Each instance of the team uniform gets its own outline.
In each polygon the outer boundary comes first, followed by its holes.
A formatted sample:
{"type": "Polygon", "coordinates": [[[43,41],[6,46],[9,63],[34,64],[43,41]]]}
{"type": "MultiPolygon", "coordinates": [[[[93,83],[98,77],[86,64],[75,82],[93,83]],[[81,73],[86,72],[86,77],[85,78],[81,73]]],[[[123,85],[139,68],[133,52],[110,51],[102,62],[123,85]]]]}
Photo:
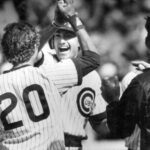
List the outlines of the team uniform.
{"type": "MultiPolygon", "coordinates": [[[[140,150],[140,134],[141,132],[138,126],[139,125],[136,125],[134,131],[131,135],[131,136],[126,138],[125,141],[125,146],[132,150],[140,150]]],[[[121,89],[122,93],[123,93],[130,83],[133,78],[137,76],[137,75],[141,73],[140,71],[132,71],[128,73],[123,79],[121,83],[121,89]]]]}
{"type": "Polygon", "coordinates": [[[82,140],[87,138],[85,128],[88,120],[95,122],[93,121],[99,122],[105,118],[106,118],[106,112],[105,114],[106,107],[106,103],[102,97],[100,88],[101,86],[101,81],[99,76],[97,72],[93,71],[87,75],[83,78],[82,85],[73,87],[66,92],[63,96],[62,101],[62,108],[64,113],[63,122],[63,126],[65,134],[65,142],[66,150],[78,150],[82,148],[82,143],[81,145],[82,140]]]}
{"type": "Polygon", "coordinates": [[[60,103],[60,96],[59,92],[65,91],[70,86],[77,84],[78,80],[78,76],[77,71],[74,64],[71,60],[64,61],[66,62],[56,64],[55,66],[50,69],[44,70],[40,69],[30,66],[24,66],[20,68],[6,72],[0,76],[0,113],[1,117],[0,128],[0,148],[12,150],[47,150],[51,145],[53,143],[57,141],[63,141],[64,136],[62,126],[61,114],[60,103]]]}
{"type": "Polygon", "coordinates": [[[99,56],[93,52],[87,51],[84,56],[77,59],[71,60],[72,59],[65,60],[54,65],[50,65],[48,57],[44,58],[44,54],[40,61],[36,65],[43,66],[39,69],[38,67],[26,66],[19,67],[5,72],[4,74],[0,75],[0,113],[1,117],[0,124],[0,149],[5,150],[48,150],[54,144],[54,150],[58,150],[54,143],[65,140],[64,139],[62,124],[62,112],[61,108],[60,95],[66,92],[70,87],[82,83],[82,77],[88,73],[96,68],[99,64],[99,56]]]}
{"type": "MultiPolygon", "coordinates": [[[[101,81],[100,77],[96,71],[93,71],[83,77],[81,86],[75,86],[69,89],[66,93],[62,93],[61,95],[62,95],[61,105],[63,117],[63,128],[65,135],[65,142],[66,150],[78,150],[82,148],[82,147],[81,143],[83,139],[87,139],[85,128],[88,120],[92,122],[97,121],[99,122],[105,118],[106,118],[106,112],[105,114],[106,107],[106,103],[102,97],[100,88],[101,86],[101,81]]],[[[58,63],[58,61],[57,57],[54,52],[52,57],[51,53],[47,47],[43,48],[43,63],[41,63],[40,68],[45,69],[45,65],[58,63]]]]}

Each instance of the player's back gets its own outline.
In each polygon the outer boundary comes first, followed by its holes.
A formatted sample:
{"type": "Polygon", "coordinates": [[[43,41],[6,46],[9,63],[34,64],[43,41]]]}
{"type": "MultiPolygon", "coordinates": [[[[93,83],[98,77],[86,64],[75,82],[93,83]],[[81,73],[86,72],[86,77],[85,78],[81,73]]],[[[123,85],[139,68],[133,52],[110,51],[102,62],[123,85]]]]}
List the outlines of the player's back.
{"type": "Polygon", "coordinates": [[[101,88],[101,80],[97,72],[95,71],[94,71],[90,73],[83,78],[82,85],[73,87],[67,91],[68,92],[63,95],[62,107],[64,114],[63,122],[64,126],[64,130],[67,134],[76,136],[81,138],[81,140],[85,138],[86,138],[85,127],[88,120],[91,116],[104,112],[106,108],[106,104],[101,95],[100,86],[101,88]]]}
{"type": "Polygon", "coordinates": [[[1,118],[0,127],[0,139],[1,143],[0,147],[4,148],[4,147],[10,150],[47,150],[51,143],[57,140],[63,140],[63,135],[61,123],[60,108],[59,104],[60,96],[57,90],[51,81],[37,68],[30,66],[24,66],[22,68],[8,72],[4,74],[0,75],[0,114],[1,118]]]}
{"type": "MultiPolygon", "coordinates": [[[[128,149],[139,150],[140,148],[140,132],[141,132],[138,125],[136,125],[134,130],[130,137],[125,138],[125,143],[126,147],[130,148],[128,149]]],[[[131,82],[138,74],[142,73],[141,71],[133,70],[135,71],[131,71],[126,74],[122,80],[121,85],[121,96],[122,94],[125,90],[126,90],[128,86],[131,82]]]]}

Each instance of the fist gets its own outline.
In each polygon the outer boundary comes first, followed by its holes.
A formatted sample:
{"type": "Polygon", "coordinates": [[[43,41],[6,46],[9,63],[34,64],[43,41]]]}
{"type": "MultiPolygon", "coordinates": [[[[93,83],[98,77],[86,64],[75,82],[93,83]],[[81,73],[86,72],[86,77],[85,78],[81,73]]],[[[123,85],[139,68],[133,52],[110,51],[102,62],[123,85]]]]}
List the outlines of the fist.
{"type": "Polygon", "coordinates": [[[75,15],[76,14],[75,9],[72,4],[73,4],[73,0],[64,0],[64,2],[60,1],[58,1],[58,8],[62,15],[65,15],[63,16],[67,19],[66,20],[71,16],[75,15]]]}
{"type": "Polygon", "coordinates": [[[54,17],[55,23],[59,26],[60,26],[64,25],[65,21],[66,23],[64,15],[62,14],[57,5],[55,12],[55,19],[54,17]]]}
{"type": "Polygon", "coordinates": [[[102,79],[102,88],[101,86],[102,94],[103,98],[105,99],[107,103],[111,103],[110,102],[119,100],[120,93],[120,89],[118,77],[116,76],[108,78],[106,78],[102,79]]]}

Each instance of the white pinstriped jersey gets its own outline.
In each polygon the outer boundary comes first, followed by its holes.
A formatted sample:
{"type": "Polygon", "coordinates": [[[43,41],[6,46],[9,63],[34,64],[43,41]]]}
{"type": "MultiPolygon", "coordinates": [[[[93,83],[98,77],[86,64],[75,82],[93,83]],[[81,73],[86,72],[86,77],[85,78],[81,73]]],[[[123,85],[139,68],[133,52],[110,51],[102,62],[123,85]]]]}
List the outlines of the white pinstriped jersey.
{"type": "Polygon", "coordinates": [[[62,104],[62,108],[64,113],[63,122],[64,128],[64,132],[69,134],[72,135],[77,136],[86,137],[85,127],[88,119],[91,116],[105,112],[106,108],[106,103],[102,97],[100,88],[101,86],[101,80],[97,72],[95,71],[93,71],[84,77],[83,78],[82,85],[73,87],[66,92],[63,96],[62,104]]]}
{"type": "Polygon", "coordinates": [[[55,54],[52,50],[48,49],[47,46],[43,47],[42,51],[44,55],[44,59],[42,63],[42,64],[39,65],[40,69],[47,70],[48,70],[55,75],[50,78],[53,79],[53,77],[57,78],[58,80],[57,79],[56,83],[54,79],[54,83],[59,90],[59,91],[61,95],[67,90],[71,87],[70,85],[71,81],[73,83],[72,86],[75,85],[77,84],[78,80],[78,76],[76,68],[74,64],[71,59],[63,60],[58,62],[58,59],[57,61],[55,57],[54,59],[55,54]],[[64,88],[61,88],[62,87],[64,88]]]}
{"type": "MultiPolygon", "coordinates": [[[[130,137],[125,138],[125,146],[133,150],[140,150],[140,132],[141,132],[139,127],[137,126],[139,125],[136,125],[134,130],[130,137]]],[[[139,71],[132,71],[126,74],[121,83],[121,87],[122,93],[123,93],[130,83],[134,77],[135,77],[142,72],[139,71]]]]}
{"type": "MultiPolygon", "coordinates": [[[[62,102],[62,109],[64,117],[63,118],[64,132],[72,135],[86,137],[85,128],[87,121],[87,119],[91,116],[102,113],[106,110],[106,103],[103,98],[101,94],[101,90],[100,89],[101,85],[101,81],[100,77],[96,71],[94,71],[83,77],[82,81],[82,85],[73,87],[66,92],[62,97],[63,101],[62,102]]],[[[50,63],[54,64],[53,65],[57,62],[56,61],[52,56],[50,56],[51,53],[45,49],[43,49],[44,55],[44,62],[40,67],[40,68],[45,69],[47,69],[43,67],[46,66],[49,64],[49,66],[51,66],[50,63]]],[[[63,60],[66,61],[68,60],[63,60]]]]}
{"type": "Polygon", "coordinates": [[[42,65],[42,66],[45,65],[53,66],[56,62],[57,63],[59,62],[52,56],[56,55],[56,54],[55,50],[50,50],[48,43],[46,43],[44,47],[43,46],[42,51],[44,55],[44,61],[42,65]]]}
{"type": "MultiPolygon", "coordinates": [[[[101,84],[101,80],[97,72],[95,70],[87,75],[82,79],[82,85],[73,87],[66,92],[62,97],[62,112],[64,117],[63,118],[64,132],[72,135],[86,137],[85,128],[87,121],[87,119],[91,116],[105,112],[106,108],[106,103],[101,95],[101,89],[100,91],[101,84]]],[[[44,56],[44,63],[39,67],[44,68],[42,67],[46,65],[44,64],[54,64],[58,62],[53,57],[49,56],[52,53],[45,51],[46,50],[45,48],[43,51],[44,53],[45,50],[44,56]]],[[[74,146],[72,149],[76,149],[74,146]]]]}
{"type": "Polygon", "coordinates": [[[0,124],[0,149],[5,148],[9,150],[47,150],[51,143],[58,140],[63,140],[64,136],[63,137],[61,114],[60,109],[60,97],[59,92],[64,91],[69,87],[77,83],[77,73],[74,64],[69,60],[63,63],[56,64],[56,66],[50,69],[40,70],[31,66],[26,67],[3,74],[0,77],[0,113],[1,117],[0,124]],[[57,88],[53,85],[53,81],[57,87],[57,88]],[[64,70],[68,69],[64,74],[64,70]],[[65,75],[64,79],[61,77],[65,75]]]}
{"type": "Polygon", "coordinates": [[[70,88],[78,83],[78,79],[79,75],[78,74],[75,66],[72,60],[70,59],[64,60],[57,63],[55,63],[53,62],[53,65],[52,65],[49,63],[53,61],[53,60],[48,59],[51,57],[44,55],[44,62],[40,67],[43,71],[47,71],[47,73],[50,77],[51,75],[51,81],[52,79],[55,85],[58,89],[60,93],[61,94],[62,94],[68,90],[68,88],[70,88]]]}

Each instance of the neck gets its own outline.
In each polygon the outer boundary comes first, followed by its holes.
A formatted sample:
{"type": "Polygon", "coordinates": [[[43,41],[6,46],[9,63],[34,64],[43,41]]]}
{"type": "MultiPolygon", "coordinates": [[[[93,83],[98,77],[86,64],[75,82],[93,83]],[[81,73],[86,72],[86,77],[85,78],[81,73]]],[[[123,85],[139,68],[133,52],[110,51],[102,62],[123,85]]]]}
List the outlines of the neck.
{"type": "Polygon", "coordinates": [[[23,63],[17,64],[19,65],[14,65],[13,69],[14,68],[17,68],[25,65],[29,65],[33,66],[34,65],[34,61],[33,60],[29,60],[29,61],[23,63]]]}

